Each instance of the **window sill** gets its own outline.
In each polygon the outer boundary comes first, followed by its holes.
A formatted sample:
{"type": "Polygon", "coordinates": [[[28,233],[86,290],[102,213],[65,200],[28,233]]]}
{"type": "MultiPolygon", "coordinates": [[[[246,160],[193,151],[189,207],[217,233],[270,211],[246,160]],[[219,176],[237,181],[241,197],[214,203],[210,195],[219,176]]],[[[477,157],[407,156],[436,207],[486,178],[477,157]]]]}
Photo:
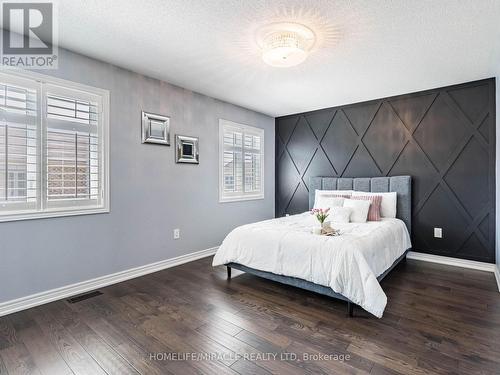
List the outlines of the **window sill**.
{"type": "Polygon", "coordinates": [[[219,203],[224,203],[239,202],[246,201],[259,200],[263,200],[264,198],[263,194],[258,196],[245,196],[235,197],[219,198],[219,203]]]}
{"type": "Polygon", "coordinates": [[[9,222],[27,220],[31,220],[49,218],[65,217],[96,214],[109,213],[110,209],[107,207],[96,207],[94,208],[82,209],[68,210],[64,211],[58,210],[48,210],[41,212],[29,212],[16,214],[12,214],[0,215],[0,222],[9,222]]]}

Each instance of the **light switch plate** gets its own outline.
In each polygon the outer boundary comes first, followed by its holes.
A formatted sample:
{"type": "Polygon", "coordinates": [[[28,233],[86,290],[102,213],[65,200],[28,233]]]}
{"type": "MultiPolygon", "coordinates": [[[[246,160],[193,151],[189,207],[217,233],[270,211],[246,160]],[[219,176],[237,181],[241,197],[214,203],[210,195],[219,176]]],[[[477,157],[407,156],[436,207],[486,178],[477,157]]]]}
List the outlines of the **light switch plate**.
{"type": "Polygon", "coordinates": [[[442,228],[434,228],[434,237],[437,238],[442,238],[442,228]]]}

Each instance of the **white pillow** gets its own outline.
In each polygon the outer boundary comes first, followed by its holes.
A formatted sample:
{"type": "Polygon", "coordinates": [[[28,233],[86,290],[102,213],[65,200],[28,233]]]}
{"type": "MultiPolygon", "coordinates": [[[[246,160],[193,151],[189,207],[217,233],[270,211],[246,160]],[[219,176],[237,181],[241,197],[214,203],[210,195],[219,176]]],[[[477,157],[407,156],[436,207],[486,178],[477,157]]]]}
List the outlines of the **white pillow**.
{"type": "Polygon", "coordinates": [[[334,208],[329,211],[329,215],[326,220],[331,222],[334,223],[349,223],[351,214],[352,214],[352,208],[348,207],[332,207],[334,208]]]}
{"type": "Polygon", "coordinates": [[[321,190],[315,189],[315,199],[314,208],[321,208],[341,206],[343,205],[343,198],[338,195],[346,196],[351,196],[353,191],[341,190],[321,190]],[[333,201],[333,204],[328,204],[324,199],[329,198],[337,198],[337,200],[333,201]],[[339,197],[342,200],[338,200],[339,197]]]}
{"type": "Polygon", "coordinates": [[[319,195],[317,194],[324,195],[347,195],[351,196],[354,191],[352,190],[322,190],[316,189],[315,192],[315,197],[319,195]]]}
{"type": "Polygon", "coordinates": [[[361,223],[366,223],[369,209],[372,201],[364,200],[344,199],[344,207],[348,207],[352,209],[350,217],[350,222],[361,223]]]}
{"type": "Polygon", "coordinates": [[[314,208],[320,208],[324,209],[328,208],[332,209],[334,207],[341,207],[343,206],[344,198],[335,197],[324,195],[317,195],[315,201],[314,208]]]}
{"type": "Polygon", "coordinates": [[[395,218],[397,211],[397,192],[391,192],[379,193],[354,191],[352,196],[369,196],[378,195],[382,196],[381,208],[380,212],[382,217],[387,218],[395,218]]]}

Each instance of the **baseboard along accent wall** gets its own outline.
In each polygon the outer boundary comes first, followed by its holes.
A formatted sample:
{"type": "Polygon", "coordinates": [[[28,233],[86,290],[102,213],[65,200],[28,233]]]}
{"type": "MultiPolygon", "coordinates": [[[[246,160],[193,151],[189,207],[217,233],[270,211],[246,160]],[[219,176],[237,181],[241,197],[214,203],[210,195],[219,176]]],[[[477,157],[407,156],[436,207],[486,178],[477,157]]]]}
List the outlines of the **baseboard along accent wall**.
{"type": "Polygon", "coordinates": [[[440,256],[429,254],[410,251],[407,255],[407,259],[415,260],[446,265],[488,272],[492,272],[494,274],[497,284],[498,290],[500,293],[500,272],[498,267],[496,264],[467,260],[448,257],[440,256]]]}
{"type": "Polygon", "coordinates": [[[108,275],[46,291],[10,301],[0,303],[0,316],[6,315],[37,306],[58,300],[70,297],[101,288],[169,268],[214,255],[219,246],[172,258],[108,275]]]}
{"type": "Polygon", "coordinates": [[[500,292],[500,269],[498,265],[497,265],[495,269],[495,275],[496,279],[499,292],[500,292]]]}
{"type": "Polygon", "coordinates": [[[482,271],[490,272],[494,273],[497,268],[495,264],[455,258],[416,252],[410,251],[407,255],[407,259],[417,260],[422,261],[440,264],[471,269],[482,271]]]}
{"type": "Polygon", "coordinates": [[[496,134],[495,79],[493,78],[414,93],[276,118],[276,154],[275,209],[276,217],[308,210],[309,179],[314,176],[361,177],[412,175],[412,241],[414,250],[423,253],[490,263],[495,263],[495,178],[496,134]],[[443,238],[434,238],[434,228],[442,228],[443,238]]]}

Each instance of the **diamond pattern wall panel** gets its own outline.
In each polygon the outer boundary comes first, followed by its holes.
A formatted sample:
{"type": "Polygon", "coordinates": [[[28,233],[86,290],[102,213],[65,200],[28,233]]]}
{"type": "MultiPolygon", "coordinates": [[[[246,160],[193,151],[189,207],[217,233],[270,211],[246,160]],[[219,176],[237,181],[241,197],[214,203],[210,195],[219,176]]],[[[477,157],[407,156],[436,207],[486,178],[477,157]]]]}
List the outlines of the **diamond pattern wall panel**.
{"type": "Polygon", "coordinates": [[[363,142],[375,161],[382,171],[388,171],[403,148],[406,144],[407,140],[405,126],[388,103],[383,103],[370,125],[363,138],[363,142]]]}
{"type": "Polygon", "coordinates": [[[319,111],[306,116],[305,117],[310,125],[317,139],[321,139],[329,125],[336,111],[326,110],[323,111],[319,111]]]}
{"type": "Polygon", "coordinates": [[[303,173],[306,169],[317,148],[317,138],[312,134],[312,130],[303,116],[301,117],[298,122],[293,132],[287,145],[287,148],[292,159],[299,172],[303,173]]]}
{"type": "Polygon", "coordinates": [[[331,162],[337,173],[342,173],[350,160],[356,148],[357,140],[357,134],[353,129],[343,111],[338,111],[332,121],[321,142],[322,148],[331,162]]]}
{"type": "Polygon", "coordinates": [[[423,119],[414,133],[414,137],[431,161],[439,170],[443,170],[448,160],[457,147],[460,141],[462,141],[467,134],[467,125],[465,116],[460,117],[453,109],[447,101],[444,95],[439,95],[427,112],[423,119]]]}
{"type": "Polygon", "coordinates": [[[489,79],[416,93],[282,117],[276,119],[277,140],[276,179],[276,215],[292,214],[307,210],[308,203],[309,178],[315,176],[359,177],[387,176],[407,174],[413,176],[413,217],[412,240],[415,251],[487,262],[495,262],[495,79],[489,79]],[[434,227],[443,228],[443,239],[433,238],[434,227]]]}

